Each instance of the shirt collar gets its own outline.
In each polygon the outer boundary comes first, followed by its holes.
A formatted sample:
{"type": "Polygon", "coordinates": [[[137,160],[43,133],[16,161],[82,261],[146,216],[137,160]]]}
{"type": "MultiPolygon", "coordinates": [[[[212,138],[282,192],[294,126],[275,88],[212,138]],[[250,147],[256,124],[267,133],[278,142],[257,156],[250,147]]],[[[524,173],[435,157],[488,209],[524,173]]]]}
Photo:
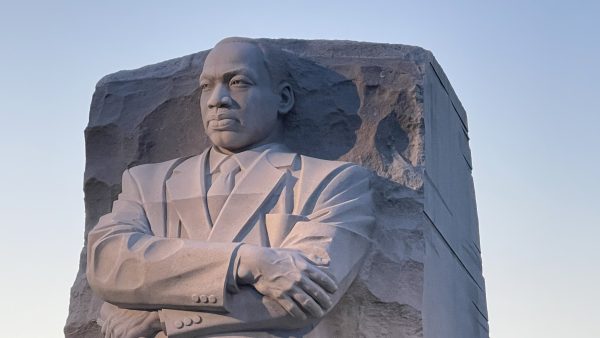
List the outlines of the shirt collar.
{"type": "Polygon", "coordinates": [[[210,174],[213,174],[225,160],[231,156],[238,162],[242,170],[247,170],[265,150],[269,149],[275,152],[286,152],[287,148],[283,144],[277,143],[269,143],[238,153],[230,155],[224,154],[218,151],[214,146],[210,148],[209,158],[210,174]]]}
{"type": "Polygon", "coordinates": [[[212,175],[219,167],[229,156],[218,151],[215,147],[211,147],[209,154],[209,160],[210,174],[212,175]]]}

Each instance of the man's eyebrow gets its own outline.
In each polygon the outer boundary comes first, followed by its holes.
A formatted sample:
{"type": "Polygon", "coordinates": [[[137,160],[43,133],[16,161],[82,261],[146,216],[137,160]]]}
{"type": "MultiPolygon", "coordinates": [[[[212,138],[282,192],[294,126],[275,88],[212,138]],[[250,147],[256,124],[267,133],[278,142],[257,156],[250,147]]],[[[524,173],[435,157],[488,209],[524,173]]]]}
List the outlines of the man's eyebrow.
{"type": "Polygon", "coordinates": [[[224,73],[223,76],[225,77],[229,77],[240,74],[242,75],[246,75],[253,76],[254,74],[254,73],[251,69],[245,68],[238,68],[224,73]]]}
{"type": "Polygon", "coordinates": [[[217,76],[214,74],[206,74],[202,73],[199,78],[201,79],[199,80],[211,80],[221,76],[227,79],[232,77],[236,75],[244,75],[252,77],[255,77],[255,72],[248,68],[238,68],[236,69],[230,70],[224,73],[219,76],[217,76]]]}

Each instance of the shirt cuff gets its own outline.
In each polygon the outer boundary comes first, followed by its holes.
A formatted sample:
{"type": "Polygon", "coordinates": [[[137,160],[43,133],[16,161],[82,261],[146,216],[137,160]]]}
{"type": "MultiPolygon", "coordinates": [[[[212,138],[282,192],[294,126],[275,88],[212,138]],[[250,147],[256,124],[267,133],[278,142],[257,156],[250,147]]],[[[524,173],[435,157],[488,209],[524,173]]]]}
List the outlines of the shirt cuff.
{"type": "Polygon", "coordinates": [[[240,261],[240,257],[238,253],[239,249],[243,244],[241,244],[234,250],[233,254],[235,258],[233,262],[230,266],[230,270],[228,271],[226,284],[226,288],[228,292],[233,293],[237,293],[241,290],[239,288],[237,274],[239,266],[240,261]]]}
{"type": "Polygon", "coordinates": [[[166,327],[164,315],[162,310],[158,310],[158,314],[159,316],[160,322],[162,329],[163,332],[166,332],[166,327]]]}

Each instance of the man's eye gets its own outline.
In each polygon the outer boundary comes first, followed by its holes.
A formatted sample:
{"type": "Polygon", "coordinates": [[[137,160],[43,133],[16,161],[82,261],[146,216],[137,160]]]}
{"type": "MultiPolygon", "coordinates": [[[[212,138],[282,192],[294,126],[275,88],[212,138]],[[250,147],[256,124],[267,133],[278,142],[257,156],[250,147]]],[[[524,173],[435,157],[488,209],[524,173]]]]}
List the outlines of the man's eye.
{"type": "Polygon", "coordinates": [[[245,87],[250,85],[250,82],[243,79],[239,79],[240,78],[236,79],[232,79],[230,82],[230,86],[241,87],[245,87]]]}
{"type": "Polygon", "coordinates": [[[201,83],[200,85],[200,89],[203,91],[208,89],[209,88],[209,84],[207,83],[201,83]]]}

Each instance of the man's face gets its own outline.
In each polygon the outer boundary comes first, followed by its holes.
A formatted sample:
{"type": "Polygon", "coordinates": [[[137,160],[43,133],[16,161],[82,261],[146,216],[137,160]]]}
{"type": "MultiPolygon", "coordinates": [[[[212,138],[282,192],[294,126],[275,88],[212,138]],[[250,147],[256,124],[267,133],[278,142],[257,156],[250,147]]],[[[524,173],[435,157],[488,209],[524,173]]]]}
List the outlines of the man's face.
{"type": "Polygon", "coordinates": [[[207,56],[200,79],[201,95],[201,109],[204,127],[208,136],[215,146],[231,151],[236,151],[273,141],[278,132],[278,106],[281,99],[274,90],[260,50],[251,44],[240,42],[230,42],[217,45],[207,56]]]}

